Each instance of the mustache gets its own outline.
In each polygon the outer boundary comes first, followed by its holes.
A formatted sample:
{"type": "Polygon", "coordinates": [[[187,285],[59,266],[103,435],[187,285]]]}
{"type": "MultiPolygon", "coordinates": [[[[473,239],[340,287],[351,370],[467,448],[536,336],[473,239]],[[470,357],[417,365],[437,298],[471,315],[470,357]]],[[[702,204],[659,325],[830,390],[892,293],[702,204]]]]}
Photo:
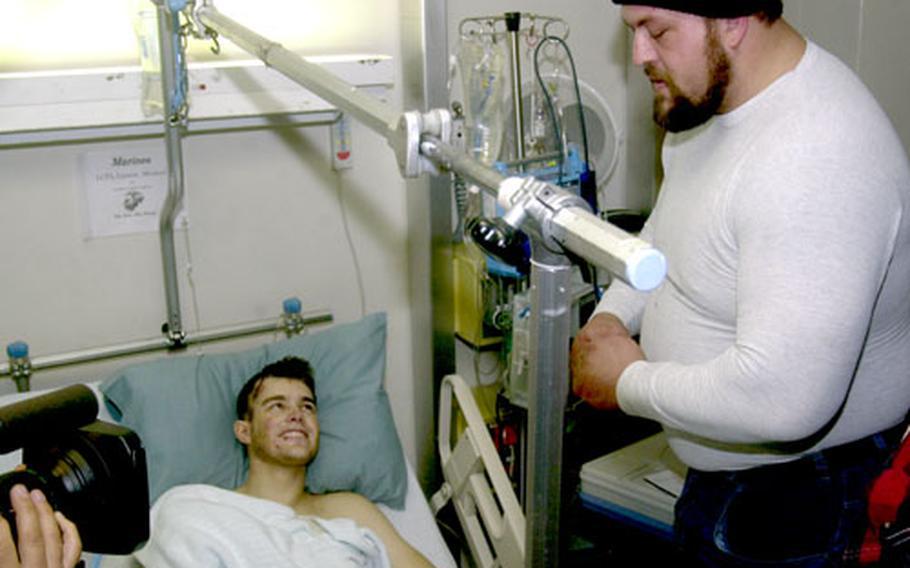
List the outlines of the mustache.
{"type": "Polygon", "coordinates": [[[653,66],[653,64],[646,64],[644,68],[644,72],[647,77],[650,81],[659,81],[669,83],[667,76],[663,73],[662,73],[653,66]]]}

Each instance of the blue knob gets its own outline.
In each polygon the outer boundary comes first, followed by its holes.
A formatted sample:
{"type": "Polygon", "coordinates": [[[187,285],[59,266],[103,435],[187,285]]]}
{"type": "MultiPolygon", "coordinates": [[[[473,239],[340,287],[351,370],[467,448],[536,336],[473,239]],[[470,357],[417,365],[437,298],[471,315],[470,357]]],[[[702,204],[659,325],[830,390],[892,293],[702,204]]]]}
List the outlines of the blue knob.
{"type": "Polygon", "coordinates": [[[188,0],[168,0],[168,6],[173,13],[177,13],[181,11],[187,6],[188,0]]]}
{"type": "Polygon", "coordinates": [[[9,358],[13,359],[24,358],[28,357],[29,347],[28,349],[28,344],[22,341],[15,341],[7,345],[7,353],[9,358]]]}
{"type": "Polygon", "coordinates": [[[283,309],[285,314],[299,314],[301,311],[301,301],[295,297],[284,299],[283,304],[283,309]]]}

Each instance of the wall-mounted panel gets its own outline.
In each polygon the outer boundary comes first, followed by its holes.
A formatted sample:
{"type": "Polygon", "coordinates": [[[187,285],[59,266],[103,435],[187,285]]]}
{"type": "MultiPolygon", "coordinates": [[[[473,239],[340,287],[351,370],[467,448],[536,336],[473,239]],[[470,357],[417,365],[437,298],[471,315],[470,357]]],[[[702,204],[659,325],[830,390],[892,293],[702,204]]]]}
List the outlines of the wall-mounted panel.
{"type": "MultiPolygon", "coordinates": [[[[143,103],[144,83],[157,78],[144,75],[139,66],[77,71],[0,74],[0,147],[45,140],[52,141],[65,137],[81,136],[86,138],[115,133],[111,128],[120,128],[123,133],[133,135],[161,133],[163,129],[159,98],[159,109],[146,110],[143,103]],[[83,134],[67,134],[59,131],[77,131],[83,134]],[[91,129],[105,128],[93,134],[91,129]]],[[[189,117],[194,127],[212,129],[212,120],[216,120],[332,111],[334,107],[260,61],[247,60],[221,63],[195,63],[188,66],[189,117]]],[[[376,55],[356,55],[308,58],[351,85],[371,91],[379,97],[394,83],[394,69],[391,57],[376,55]]]]}

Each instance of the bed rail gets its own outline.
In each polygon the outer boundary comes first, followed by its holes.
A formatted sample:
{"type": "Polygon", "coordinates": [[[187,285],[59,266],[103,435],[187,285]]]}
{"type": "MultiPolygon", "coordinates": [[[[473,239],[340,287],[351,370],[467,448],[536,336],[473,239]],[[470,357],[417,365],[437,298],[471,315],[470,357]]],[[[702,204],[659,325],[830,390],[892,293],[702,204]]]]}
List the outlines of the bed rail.
{"type": "Polygon", "coordinates": [[[469,387],[459,375],[448,375],[441,381],[438,446],[445,483],[430,500],[434,515],[451,499],[464,531],[472,556],[478,568],[517,568],[525,566],[525,517],[469,387]],[[456,423],[456,409],[464,420],[463,429],[453,433],[456,423]]]}

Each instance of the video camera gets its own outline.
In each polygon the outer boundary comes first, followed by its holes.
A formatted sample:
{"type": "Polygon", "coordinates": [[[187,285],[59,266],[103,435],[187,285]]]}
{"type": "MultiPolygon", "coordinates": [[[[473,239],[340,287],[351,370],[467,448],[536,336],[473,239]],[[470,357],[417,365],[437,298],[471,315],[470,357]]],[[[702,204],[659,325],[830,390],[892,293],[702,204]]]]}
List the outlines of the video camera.
{"type": "Polygon", "coordinates": [[[10,489],[18,483],[43,492],[54,510],[59,510],[78,527],[84,551],[105,554],[130,554],[149,537],[149,502],[145,451],[137,434],[128,428],[98,420],[98,403],[93,391],[84,385],[73,385],[0,408],[0,454],[23,448],[22,461],[28,469],[5,473],[0,478],[0,512],[15,532],[15,520],[9,497],[10,489]]]}

